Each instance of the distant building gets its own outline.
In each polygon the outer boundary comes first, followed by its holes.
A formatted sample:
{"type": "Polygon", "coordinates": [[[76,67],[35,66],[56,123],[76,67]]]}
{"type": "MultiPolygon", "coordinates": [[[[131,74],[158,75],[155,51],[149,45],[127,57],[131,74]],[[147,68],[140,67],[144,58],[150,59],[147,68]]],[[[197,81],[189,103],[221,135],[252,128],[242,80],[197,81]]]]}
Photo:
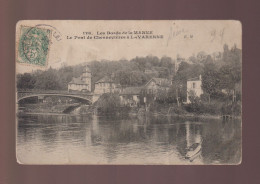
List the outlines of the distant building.
{"type": "Polygon", "coordinates": [[[94,93],[97,94],[112,93],[119,92],[120,90],[120,85],[115,82],[111,79],[111,77],[106,76],[102,78],[96,82],[95,83],[95,88],[94,93]]]}
{"type": "Polygon", "coordinates": [[[81,76],[76,78],[74,76],[72,80],[72,81],[68,83],[68,91],[76,91],[87,92],[91,92],[92,88],[91,90],[91,72],[89,68],[87,66],[84,72],[83,72],[81,76]]]}
{"type": "Polygon", "coordinates": [[[135,107],[141,105],[139,104],[144,104],[143,87],[126,87],[128,88],[124,88],[120,93],[120,100],[122,105],[130,106],[131,107],[135,107]]]}
{"type": "Polygon", "coordinates": [[[149,80],[145,86],[145,89],[147,94],[157,94],[158,92],[158,90],[166,90],[168,91],[171,84],[171,81],[165,78],[152,78],[150,81],[149,80]]]}
{"type": "Polygon", "coordinates": [[[194,96],[200,97],[203,93],[202,86],[202,82],[201,75],[198,77],[192,78],[187,80],[187,103],[190,103],[190,99],[191,95],[196,95],[194,96]]]}

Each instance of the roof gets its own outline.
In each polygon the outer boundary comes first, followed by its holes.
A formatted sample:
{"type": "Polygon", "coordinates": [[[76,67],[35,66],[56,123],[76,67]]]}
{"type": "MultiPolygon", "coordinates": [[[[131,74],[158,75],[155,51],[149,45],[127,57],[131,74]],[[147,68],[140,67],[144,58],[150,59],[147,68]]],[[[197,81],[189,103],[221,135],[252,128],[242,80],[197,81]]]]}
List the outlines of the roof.
{"type": "Polygon", "coordinates": [[[74,78],[73,76],[71,83],[70,81],[69,84],[80,84],[89,85],[84,82],[86,81],[83,81],[81,77],[74,78]]]}
{"type": "Polygon", "coordinates": [[[171,85],[171,81],[169,79],[163,78],[153,78],[149,81],[148,81],[146,85],[144,86],[146,86],[152,81],[154,81],[156,85],[161,86],[170,86],[171,85]]]}
{"type": "Polygon", "coordinates": [[[102,78],[96,82],[94,83],[114,83],[114,82],[110,77],[106,76],[102,78]]]}
{"type": "Polygon", "coordinates": [[[141,94],[143,87],[126,87],[128,88],[124,88],[121,92],[120,94],[123,95],[130,95],[128,94],[132,95],[136,95],[141,94]]]}
{"type": "Polygon", "coordinates": [[[193,77],[195,78],[191,78],[186,81],[200,81],[202,79],[199,77],[193,77]]]}

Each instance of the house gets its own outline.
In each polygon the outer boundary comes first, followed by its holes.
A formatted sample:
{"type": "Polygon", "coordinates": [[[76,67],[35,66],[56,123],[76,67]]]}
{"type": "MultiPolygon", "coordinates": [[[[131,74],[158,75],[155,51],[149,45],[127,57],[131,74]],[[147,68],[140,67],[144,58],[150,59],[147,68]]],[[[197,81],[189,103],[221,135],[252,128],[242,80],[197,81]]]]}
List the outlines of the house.
{"type": "Polygon", "coordinates": [[[106,76],[102,78],[96,82],[95,83],[95,88],[94,93],[97,94],[112,93],[119,92],[120,90],[120,85],[115,82],[111,79],[111,77],[106,76]]]}
{"type": "Polygon", "coordinates": [[[68,91],[79,91],[84,92],[89,91],[90,93],[92,89],[91,88],[91,72],[89,68],[87,66],[85,70],[81,75],[81,76],[76,78],[74,77],[71,79],[73,80],[68,83],[68,91]]]}
{"type": "Polygon", "coordinates": [[[124,105],[132,107],[136,107],[140,105],[144,104],[144,98],[145,98],[143,94],[143,87],[129,87],[122,89],[122,90],[119,95],[120,95],[120,100],[122,105],[124,105]]]}
{"type": "Polygon", "coordinates": [[[159,90],[164,90],[168,91],[171,84],[171,81],[165,78],[152,78],[150,81],[149,80],[145,86],[145,90],[147,94],[157,94],[159,90]]]}
{"type": "Polygon", "coordinates": [[[190,100],[191,95],[195,95],[196,97],[200,97],[203,93],[202,86],[202,82],[201,75],[198,77],[192,78],[187,80],[187,103],[188,103],[192,102],[190,100]]]}

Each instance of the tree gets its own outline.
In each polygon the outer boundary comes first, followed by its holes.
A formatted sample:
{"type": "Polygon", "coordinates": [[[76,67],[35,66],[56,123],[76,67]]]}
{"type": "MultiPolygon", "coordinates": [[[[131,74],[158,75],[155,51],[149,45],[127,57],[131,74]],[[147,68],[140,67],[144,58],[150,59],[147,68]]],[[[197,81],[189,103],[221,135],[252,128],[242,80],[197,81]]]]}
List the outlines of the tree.
{"type": "Polygon", "coordinates": [[[173,103],[171,102],[177,103],[177,106],[180,106],[181,101],[186,97],[181,84],[175,83],[178,81],[174,81],[172,85],[170,87],[167,93],[167,102],[173,103]]]}
{"type": "Polygon", "coordinates": [[[101,96],[100,97],[97,102],[97,107],[99,111],[99,112],[107,114],[108,113],[116,113],[120,107],[120,98],[118,94],[108,93],[106,93],[101,96]]]}
{"type": "Polygon", "coordinates": [[[211,100],[211,95],[217,91],[219,83],[219,74],[217,70],[216,65],[213,63],[206,63],[204,66],[204,71],[202,77],[202,85],[203,91],[205,91],[209,96],[209,104],[211,100]]]}
{"type": "Polygon", "coordinates": [[[207,57],[207,53],[203,51],[200,51],[197,55],[197,60],[198,62],[202,62],[205,61],[206,57],[207,57]]]}
{"type": "Polygon", "coordinates": [[[186,94],[186,92],[183,93],[183,91],[186,91],[186,83],[188,76],[188,69],[190,66],[191,65],[186,62],[181,62],[179,66],[178,70],[173,79],[173,84],[175,87],[175,91],[176,99],[178,107],[180,106],[180,96],[185,96],[186,94]]]}
{"type": "Polygon", "coordinates": [[[242,64],[242,54],[241,49],[238,49],[235,44],[231,49],[229,49],[227,44],[225,44],[223,48],[224,49],[223,54],[223,58],[224,64],[220,69],[220,80],[219,87],[220,89],[224,89],[228,94],[229,97],[232,93],[233,99],[232,97],[233,101],[234,102],[236,98],[236,93],[237,89],[239,91],[236,86],[240,86],[241,82],[242,64]]]}
{"type": "Polygon", "coordinates": [[[143,72],[139,71],[132,71],[130,74],[130,85],[133,86],[137,86],[145,84],[148,80],[148,78],[143,72]]]}
{"type": "Polygon", "coordinates": [[[205,61],[205,63],[212,63],[213,61],[212,57],[209,55],[207,55],[205,61]]]}
{"type": "Polygon", "coordinates": [[[114,80],[120,84],[122,86],[129,86],[130,84],[130,71],[121,70],[116,72],[115,71],[114,80]]]}
{"type": "Polygon", "coordinates": [[[20,89],[33,89],[35,84],[35,80],[31,74],[29,73],[23,73],[25,74],[21,74],[17,76],[17,88],[20,89]]]}
{"type": "Polygon", "coordinates": [[[220,81],[219,85],[220,89],[225,89],[229,90],[229,91],[234,89],[236,81],[235,78],[234,74],[233,76],[232,68],[227,65],[225,65],[220,68],[220,81]]]}
{"type": "Polygon", "coordinates": [[[233,97],[233,103],[235,100],[235,94],[238,89],[237,88],[238,84],[241,84],[241,65],[232,65],[228,64],[230,65],[225,65],[220,68],[220,79],[219,88],[221,89],[225,89],[227,92],[229,97],[232,93],[233,97]]]}
{"type": "Polygon", "coordinates": [[[227,44],[224,44],[223,49],[224,50],[223,53],[223,60],[224,62],[228,62],[229,58],[228,59],[229,55],[229,49],[227,44]]]}
{"type": "Polygon", "coordinates": [[[35,76],[36,80],[35,84],[35,88],[39,89],[50,90],[57,90],[61,89],[61,86],[59,78],[56,70],[51,68],[46,71],[40,72],[39,74],[35,76]]]}
{"type": "Polygon", "coordinates": [[[195,55],[191,55],[193,56],[190,56],[188,60],[192,63],[195,63],[193,64],[197,63],[197,57],[196,59],[195,55]]]}
{"type": "Polygon", "coordinates": [[[65,67],[63,67],[58,70],[57,71],[57,77],[60,85],[60,89],[65,90],[67,89],[68,83],[72,80],[73,76],[73,67],[69,66],[65,67]]]}

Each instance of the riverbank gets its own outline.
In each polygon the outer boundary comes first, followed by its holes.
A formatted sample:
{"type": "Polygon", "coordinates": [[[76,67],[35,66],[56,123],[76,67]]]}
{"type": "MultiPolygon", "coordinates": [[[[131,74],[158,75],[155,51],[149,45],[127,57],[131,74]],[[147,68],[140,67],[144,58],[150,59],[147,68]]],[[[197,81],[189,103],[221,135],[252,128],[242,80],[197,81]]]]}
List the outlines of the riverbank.
{"type": "MultiPolygon", "coordinates": [[[[122,107],[118,109],[115,113],[108,113],[106,114],[98,112],[98,110],[91,106],[76,104],[58,104],[54,105],[46,103],[44,104],[27,104],[19,108],[19,113],[34,114],[56,114],[83,115],[96,114],[102,116],[125,116],[140,117],[149,115],[156,116],[161,117],[159,116],[168,117],[176,117],[194,120],[195,119],[221,119],[224,117],[220,114],[198,113],[187,112],[183,107],[171,106],[167,105],[155,106],[149,107],[145,109],[144,107],[122,107]],[[72,111],[65,113],[67,109],[72,107],[74,106],[77,108],[72,108],[72,111]]],[[[232,119],[241,119],[241,116],[232,116],[232,119]]]]}
{"type": "Polygon", "coordinates": [[[19,111],[27,113],[62,113],[69,107],[78,104],[56,104],[54,105],[50,103],[44,103],[40,104],[24,104],[23,106],[19,107],[19,111]]]}
{"type": "MultiPolygon", "coordinates": [[[[195,114],[191,113],[179,114],[163,114],[153,113],[149,113],[152,114],[154,116],[159,116],[170,117],[174,117],[182,119],[191,120],[202,120],[219,119],[223,119],[223,116],[221,115],[204,114],[195,114]]],[[[231,116],[233,117],[229,119],[232,119],[241,120],[241,116],[231,116]]],[[[227,118],[226,120],[228,120],[227,118]]]]}

